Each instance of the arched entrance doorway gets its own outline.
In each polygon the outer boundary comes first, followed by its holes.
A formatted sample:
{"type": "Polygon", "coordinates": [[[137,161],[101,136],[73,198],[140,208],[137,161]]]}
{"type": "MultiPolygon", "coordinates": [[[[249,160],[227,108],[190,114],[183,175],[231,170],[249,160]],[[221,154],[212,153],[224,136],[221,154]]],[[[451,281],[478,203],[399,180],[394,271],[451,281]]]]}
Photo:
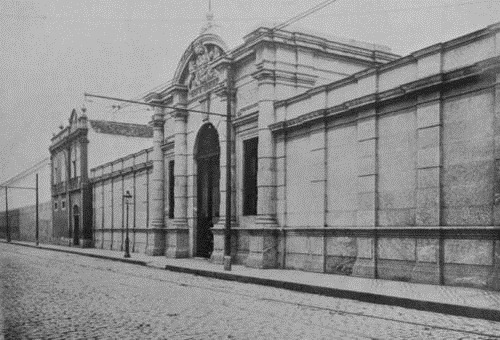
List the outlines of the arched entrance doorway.
{"type": "Polygon", "coordinates": [[[195,146],[195,155],[197,167],[197,218],[196,241],[196,256],[209,258],[213,250],[213,235],[211,229],[219,216],[219,212],[220,192],[219,188],[220,170],[220,154],[219,139],[217,131],[213,125],[209,123],[202,126],[198,134],[195,146]]]}
{"type": "Polygon", "coordinates": [[[75,245],[79,245],[80,231],[80,216],[79,207],[76,205],[74,205],[73,210],[73,244],[75,245]]]}

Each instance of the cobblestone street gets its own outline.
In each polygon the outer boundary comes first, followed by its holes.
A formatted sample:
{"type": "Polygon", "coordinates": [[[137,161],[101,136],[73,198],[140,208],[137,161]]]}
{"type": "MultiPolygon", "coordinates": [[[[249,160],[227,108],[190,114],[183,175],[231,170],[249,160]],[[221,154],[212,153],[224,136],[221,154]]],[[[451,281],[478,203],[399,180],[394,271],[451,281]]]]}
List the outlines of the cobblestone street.
{"type": "Polygon", "coordinates": [[[69,254],[4,244],[0,244],[0,289],[5,339],[390,339],[500,339],[500,323],[419,311],[397,307],[377,305],[302,293],[248,284],[224,281],[69,254]]]}

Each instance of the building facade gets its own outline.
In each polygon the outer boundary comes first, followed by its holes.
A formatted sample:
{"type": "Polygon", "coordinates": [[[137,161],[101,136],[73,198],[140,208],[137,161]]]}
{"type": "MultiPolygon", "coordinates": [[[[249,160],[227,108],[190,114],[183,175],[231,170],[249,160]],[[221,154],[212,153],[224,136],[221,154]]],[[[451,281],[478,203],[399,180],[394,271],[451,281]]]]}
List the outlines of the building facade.
{"type": "Polygon", "coordinates": [[[498,166],[499,162],[500,68],[500,23],[441,44],[431,46],[402,57],[392,54],[388,48],[365,43],[261,27],[244,37],[244,44],[230,51],[210,23],[185,51],[169,86],[144,98],[155,110],[152,120],[153,138],[149,148],[93,168],[90,172],[92,211],[93,244],[98,248],[123,250],[125,230],[130,226],[133,251],[168,257],[205,257],[217,263],[223,263],[227,203],[231,205],[231,253],[233,263],[259,268],[283,268],[375,278],[500,289],[500,223],[498,166]],[[226,202],[226,113],[232,114],[231,137],[231,202],[226,202]],[[129,190],[134,201],[127,207],[122,196],[129,190]]]}
{"type": "Polygon", "coordinates": [[[50,149],[51,159],[51,186],[53,239],[56,243],[86,247],[91,247],[93,243],[93,234],[92,185],[89,179],[89,167],[149,145],[152,134],[151,128],[143,125],[88,119],[85,113],[73,110],[69,119],[69,124],[52,137],[50,149]]]}

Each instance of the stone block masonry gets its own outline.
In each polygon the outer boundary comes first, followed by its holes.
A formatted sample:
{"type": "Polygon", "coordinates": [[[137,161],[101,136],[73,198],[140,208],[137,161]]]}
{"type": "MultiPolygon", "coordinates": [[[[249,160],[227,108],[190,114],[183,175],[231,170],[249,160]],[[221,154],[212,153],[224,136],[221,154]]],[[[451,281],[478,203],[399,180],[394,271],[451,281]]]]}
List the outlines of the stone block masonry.
{"type": "Polygon", "coordinates": [[[278,196],[278,206],[285,206],[281,244],[286,244],[285,267],[305,270],[318,271],[322,263],[324,272],[404,281],[479,287],[493,289],[499,289],[498,214],[498,148],[499,77],[500,61],[495,51],[499,27],[494,26],[455,40],[428,48],[374,70],[360,72],[352,78],[281,101],[275,107],[282,117],[293,111],[293,119],[285,119],[270,125],[276,140],[284,143],[286,168],[285,195],[278,196]],[[324,226],[313,223],[318,217],[315,207],[323,205],[316,199],[323,189],[310,184],[322,174],[312,147],[320,138],[313,126],[326,124],[326,205],[324,212],[324,226]],[[337,95],[340,88],[357,84],[364,97],[342,102],[337,95]],[[309,102],[320,107],[310,107],[302,116],[295,113],[305,99],[321,96],[323,90],[329,100],[324,107],[320,100],[309,102]],[[322,240],[324,248],[314,246],[322,240]]]}

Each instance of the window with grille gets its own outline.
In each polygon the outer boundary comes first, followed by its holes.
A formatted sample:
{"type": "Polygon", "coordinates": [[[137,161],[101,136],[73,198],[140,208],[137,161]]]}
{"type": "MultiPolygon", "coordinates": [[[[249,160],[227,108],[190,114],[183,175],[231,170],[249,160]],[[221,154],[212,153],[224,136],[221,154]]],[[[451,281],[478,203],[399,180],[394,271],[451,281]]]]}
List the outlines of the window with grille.
{"type": "Polygon", "coordinates": [[[168,182],[169,186],[168,197],[169,215],[169,218],[174,218],[175,200],[174,191],[175,185],[174,166],[174,162],[173,160],[169,162],[168,169],[168,175],[169,173],[168,182]]]}
{"type": "Polygon", "coordinates": [[[243,182],[243,215],[257,215],[257,182],[258,160],[257,154],[258,146],[258,138],[252,138],[243,142],[244,165],[243,182]]]}

